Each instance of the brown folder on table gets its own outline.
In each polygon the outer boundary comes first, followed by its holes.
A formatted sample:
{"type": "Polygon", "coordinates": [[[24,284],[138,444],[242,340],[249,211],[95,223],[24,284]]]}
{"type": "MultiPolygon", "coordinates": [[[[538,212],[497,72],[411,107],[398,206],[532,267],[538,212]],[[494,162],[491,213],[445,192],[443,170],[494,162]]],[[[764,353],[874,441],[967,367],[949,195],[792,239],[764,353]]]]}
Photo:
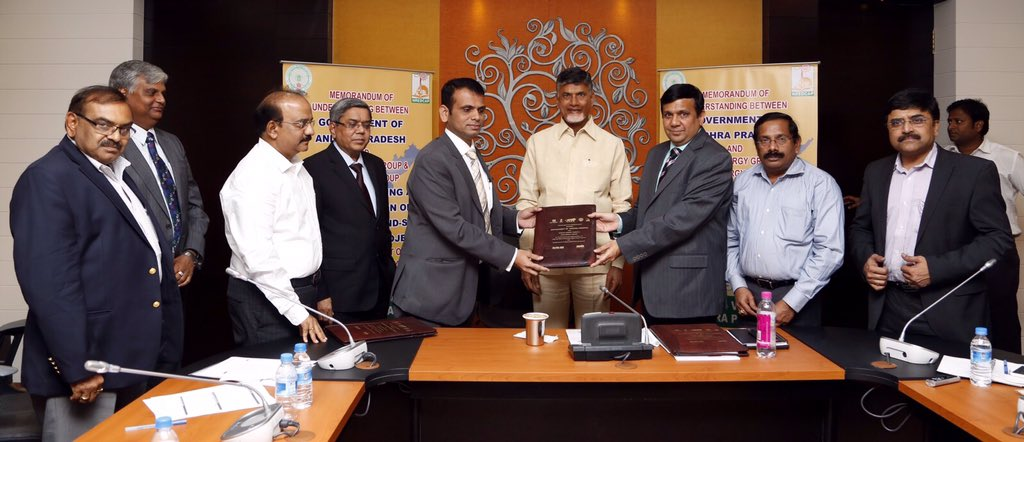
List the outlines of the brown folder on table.
{"type": "Polygon", "coordinates": [[[723,355],[748,356],[747,347],[717,324],[711,323],[707,324],[676,324],[654,325],[650,327],[662,344],[672,355],[681,356],[719,356],[723,355]]]}
{"type": "MultiPolygon", "coordinates": [[[[358,323],[346,324],[354,340],[359,341],[373,342],[414,337],[427,337],[437,335],[437,330],[423,322],[411,317],[404,317],[399,319],[368,321],[358,323]]],[[[330,325],[325,328],[343,343],[348,343],[348,336],[343,328],[337,325],[330,325]]]]}

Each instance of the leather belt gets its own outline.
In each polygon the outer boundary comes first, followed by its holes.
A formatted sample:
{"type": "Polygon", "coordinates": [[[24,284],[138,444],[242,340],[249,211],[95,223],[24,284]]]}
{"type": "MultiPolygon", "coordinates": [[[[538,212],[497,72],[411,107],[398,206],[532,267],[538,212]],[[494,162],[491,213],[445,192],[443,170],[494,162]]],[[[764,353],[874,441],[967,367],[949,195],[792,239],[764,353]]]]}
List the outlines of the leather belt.
{"type": "Polygon", "coordinates": [[[290,281],[293,288],[313,286],[316,286],[320,279],[320,272],[319,270],[311,275],[305,277],[292,279],[290,281]]]}
{"type": "Polygon", "coordinates": [[[900,290],[904,292],[912,293],[920,291],[920,289],[909,284],[904,282],[894,281],[887,281],[887,288],[892,288],[900,290]]]}
{"type": "Polygon", "coordinates": [[[771,290],[783,287],[795,285],[796,280],[772,280],[761,278],[746,277],[747,280],[752,282],[763,288],[771,290]]]}

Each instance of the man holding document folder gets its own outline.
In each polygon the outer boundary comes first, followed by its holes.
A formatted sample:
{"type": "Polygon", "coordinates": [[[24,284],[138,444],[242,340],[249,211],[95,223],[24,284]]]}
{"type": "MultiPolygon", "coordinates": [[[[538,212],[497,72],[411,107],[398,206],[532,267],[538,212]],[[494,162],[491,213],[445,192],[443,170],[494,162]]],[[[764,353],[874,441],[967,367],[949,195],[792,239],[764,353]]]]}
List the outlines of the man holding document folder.
{"type": "MultiPolygon", "coordinates": [[[[561,71],[556,80],[556,98],[562,121],[532,135],[528,141],[519,180],[518,208],[595,204],[598,212],[623,212],[629,209],[632,193],[629,166],[621,140],[598,126],[591,117],[593,105],[592,77],[578,66],[561,71]]],[[[540,275],[523,274],[524,284],[533,295],[534,311],[548,313],[547,327],[568,328],[570,300],[574,311],[575,326],[579,328],[582,315],[589,312],[608,312],[609,302],[599,288],[606,285],[612,293],[621,285],[624,259],[620,257],[609,266],[552,268],[550,272],[540,275]]],[[[534,248],[535,234],[533,229],[524,230],[519,247],[540,253],[540,248],[534,248]]],[[[610,240],[607,234],[598,233],[596,241],[599,245],[610,240]]]]}

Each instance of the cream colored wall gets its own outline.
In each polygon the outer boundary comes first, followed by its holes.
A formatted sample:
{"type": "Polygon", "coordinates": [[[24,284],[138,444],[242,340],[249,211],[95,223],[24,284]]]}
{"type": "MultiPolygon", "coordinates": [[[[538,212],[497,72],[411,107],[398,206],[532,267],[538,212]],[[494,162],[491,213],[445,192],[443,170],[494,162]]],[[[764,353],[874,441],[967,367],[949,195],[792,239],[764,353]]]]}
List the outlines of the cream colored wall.
{"type": "Polygon", "coordinates": [[[762,62],[762,47],[763,8],[761,0],[722,0],[711,2],[700,0],[657,0],[657,44],[656,63],[658,69],[747,64],[758,64],[762,62]]]}
{"type": "MultiPolygon", "coordinates": [[[[1020,151],[1024,151],[1024,56],[1024,3],[1019,0],[948,0],[935,6],[935,95],[942,109],[955,100],[965,98],[981,98],[991,111],[990,131],[986,137],[1020,151]]],[[[1018,315],[1024,320],[1024,292],[1018,290],[1018,315]]],[[[1024,199],[1017,196],[1017,215],[1024,220],[1024,199]]],[[[1024,252],[1024,236],[1016,239],[1018,253],[1024,252]]],[[[943,132],[940,137],[942,145],[948,145],[948,139],[943,132]]],[[[1021,271],[1024,284],[1024,264],[1021,271]]]]}
{"type": "Polygon", "coordinates": [[[63,117],[74,90],[93,84],[105,84],[113,67],[123,60],[143,57],[143,0],[0,0],[0,92],[0,324],[25,318],[27,309],[15,277],[12,254],[13,240],[10,234],[9,207],[13,187],[26,166],[56,145],[63,135],[63,117]]]}

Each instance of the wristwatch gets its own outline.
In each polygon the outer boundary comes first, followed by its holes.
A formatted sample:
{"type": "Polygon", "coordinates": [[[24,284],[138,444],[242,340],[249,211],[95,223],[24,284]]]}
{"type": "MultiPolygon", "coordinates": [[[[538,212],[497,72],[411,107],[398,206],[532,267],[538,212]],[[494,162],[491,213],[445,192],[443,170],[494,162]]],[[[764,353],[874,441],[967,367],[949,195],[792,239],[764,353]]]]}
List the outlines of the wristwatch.
{"type": "Polygon", "coordinates": [[[182,253],[189,255],[193,260],[197,269],[201,269],[203,264],[203,259],[201,255],[195,250],[190,248],[191,249],[187,249],[182,253]]]}

